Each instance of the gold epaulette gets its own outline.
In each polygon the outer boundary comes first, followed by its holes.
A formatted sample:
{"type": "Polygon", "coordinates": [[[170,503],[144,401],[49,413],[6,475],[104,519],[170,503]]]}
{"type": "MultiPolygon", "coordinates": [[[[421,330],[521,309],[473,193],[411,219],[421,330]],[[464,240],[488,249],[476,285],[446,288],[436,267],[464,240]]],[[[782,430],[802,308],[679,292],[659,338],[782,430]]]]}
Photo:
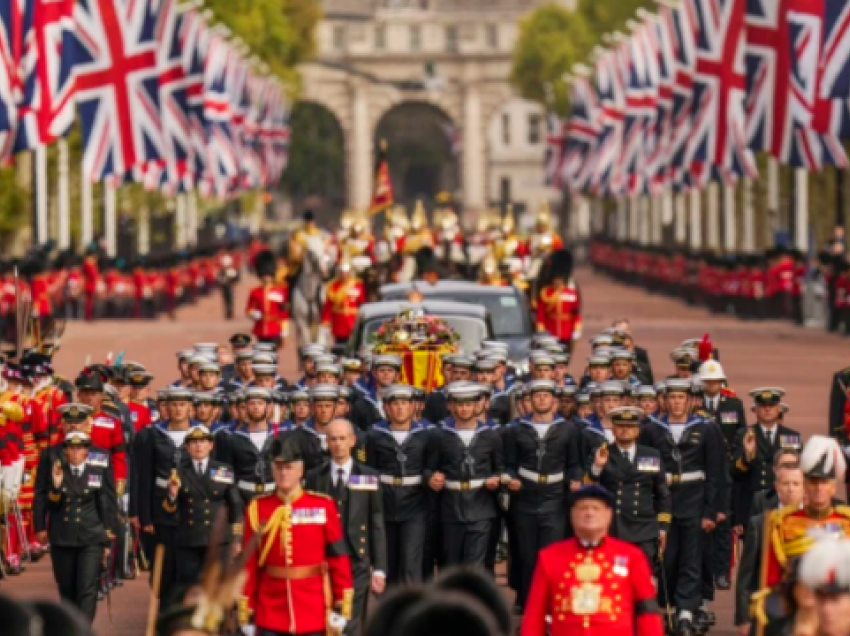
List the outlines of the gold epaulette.
{"type": "Polygon", "coordinates": [[[329,500],[333,501],[333,498],[329,495],[315,491],[311,490],[306,490],[309,494],[329,500]]]}
{"type": "Polygon", "coordinates": [[[176,500],[172,505],[166,498],[163,502],[163,508],[167,513],[172,514],[176,512],[178,506],[176,500]]]}
{"type": "Polygon", "coordinates": [[[249,625],[252,613],[249,607],[249,599],[246,597],[240,597],[237,602],[238,612],[238,621],[241,626],[249,625]]]}
{"type": "Polygon", "coordinates": [[[672,515],[669,513],[662,513],[658,514],[658,519],[659,523],[671,523],[672,521],[672,515]]]}
{"type": "Polygon", "coordinates": [[[58,503],[62,498],[62,493],[60,492],[54,492],[52,489],[48,494],[49,500],[54,503],[58,503]]]}
{"type": "Polygon", "coordinates": [[[249,521],[251,529],[255,533],[259,530],[259,517],[258,512],[257,497],[249,503],[247,511],[247,517],[249,521]]]}
{"type": "Polygon", "coordinates": [[[834,505],[834,511],[838,514],[846,518],[850,519],[850,506],[841,504],[841,505],[834,505]]]}
{"type": "Polygon", "coordinates": [[[231,525],[231,530],[234,537],[241,537],[243,533],[243,523],[235,523],[231,525]]]}

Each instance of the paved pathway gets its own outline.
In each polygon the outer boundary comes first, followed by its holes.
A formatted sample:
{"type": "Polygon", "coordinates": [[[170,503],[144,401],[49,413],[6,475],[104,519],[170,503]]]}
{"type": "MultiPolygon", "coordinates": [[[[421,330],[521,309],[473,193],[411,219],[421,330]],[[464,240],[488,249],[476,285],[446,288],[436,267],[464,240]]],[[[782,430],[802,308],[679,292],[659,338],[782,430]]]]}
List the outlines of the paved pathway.
{"type": "MultiPolygon", "coordinates": [[[[662,377],[673,371],[668,352],[686,338],[701,337],[707,330],[711,335],[733,387],[742,395],[755,386],[778,385],[787,389],[786,402],[792,407],[786,421],[808,435],[827,431],[827,402],[831,372],[850,364],[850,347],[846,339],[777,322],[744,323],[716,316],[669,299],[622,286],[584,271],[578,273],[585,303],[585,338],[575,353],[575,372],[589,353],[587,338],[614,320],[625,317],[631,319],[637,342],[648,349],[657,376],[662,377]]],[[[198,341],[225,342],[230,333],[248,326],[245,320],[223,321],[219,298],[215,296],[181,310],[178,321],[79,324],[70,325],[57,361],[60,372],[73,375],[91,354],[92,361],[103,360],[108,353],[124,349],[126,358],[144,363],[156,376],[158,386],[175,379],[175,351],[198,341]]],[[[102,606],[95,626],[100,636],[142,636],[148,602],[147,582],[139,580],[127,584],[113,594],[113,623],[102,606]]],[[[20,597],[56,596],[47,559],[11,582],[0,582],[1,591],[20,597]]],[[[718,626],[711,634],[733,636],[731,592],[720,593],[717,601],[718,626]]],[[[282,357],[282,374],[294,378],[295,358],[291,346],[282,357]]],[[[237,298],[237,307],[242,307],[248,288],[242,287],[237,298]]]]}

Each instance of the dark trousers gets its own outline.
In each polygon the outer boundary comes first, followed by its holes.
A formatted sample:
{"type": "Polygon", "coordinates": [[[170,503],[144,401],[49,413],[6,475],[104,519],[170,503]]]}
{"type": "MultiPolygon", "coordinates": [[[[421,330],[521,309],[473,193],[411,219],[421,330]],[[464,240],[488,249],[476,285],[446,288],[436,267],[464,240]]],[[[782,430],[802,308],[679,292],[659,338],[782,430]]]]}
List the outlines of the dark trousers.
{"type": "Polygon", "coordinates": [[[205,560],[207,551],[207,547],[180,547],[174,549],[176,565],[176,583],[179,585],[191,585],[197,582],[205,560]]]}
{"type": "Polygon", "coordinates": [[[321,631],[295,634],[294,632],[282,632],[260,628],[258,628],[256,632],[256,636],[326,636],[326,631],[321,631]]]}
{"type": "MultiPolygon", "coordinates": [[[[154,554],[155,556],[156,546],[162,545],[164,548],[164,552],[162,572],[160,587],[160,608],[167,608],[170,604],[170,596],[177,583],[177,565],[175,551],[175,543],[176,527],[158,524],[155,527],[155,541],[154,554]]],[[[152,565],[151,570],[151,579],[153,576],[154,569],[152,565]]]]}
{"type": "Polygon", "coordinates": [[[668,585],[668,596],[677,609],[694,612],[700,607],[702,556],[704,534],[699,517],[682,519],[674,516],[668,534],[665,561],[666,580],[668,585]]]}
{"type": "Polygon", "coordinates": [[[388,559],[388,585],[400,583],[414,583],[422,580],[423,568],[423,553],[426,537],[426,519],[422,517],[417,517],[410,520],[401,522],[385,521],[387,539],[388,559]]]}
{"type": "Polygon", "coordinates": [[[712,563],[712,571],[715,578],[722,576],[729,576],[731,567],[732,555],[732,526],[731,521],[727,515],[727,519],[717,524],[713,534],[713,548],[710,552],[713,558],[712,563]]]}
{"type": "Polygon", "coordinates": [[[512,550],[514,558],[519,558],[519,588],[517,592],[517,604],[523,607],[526,601],[537,560],[538,551],[566,537],[566,513],[562,512],[536,515],[532,513],[513,511],[514,537],[516,541],[516,549],[512,550]]]}
{"type": "Polygon", "coordinates": [[[709,533],[704,533],[703,542],[700,591],[701,600],[706,601],[713,601],[715,597],[715,556],[714,554],[717,549],[717,533],[716,531],[709,533]]]}
{"type": "Polygon", "coordinates": [[[100,545],[77,547],[61,547],[53,545],[51,549],[51,559],[54,576],[61,597],[76,607],[93,623],[96,611],[98,587],[103,558],[104,546],[100,545]]]}
{"type": "Polygon", "coordinates": [[[363,630],[371,584],[371,565],[367,560],[351,560],[351,565],[353,578],[354,594],[351,619],[347,624],[344,631],[345,636],[360,636],[363,630]]]}
{"type": "Polygon", "coordinates": [[[468,523],[442,523],[442,550],[443,558],[441,562],[444,566],[461,565],[468,565],[484,567],[493,519],[486,519],[468,523]]]}
{"type": "Polygon", "coordinates": [[[225,320],[232,320],[234,316],[234,294],[233,287],[229,285],[223,285],[220,287],[224,306],[225,320]]]}
{"type": "MultiPolygon", "coordinates": [[[[634,545],[644,552],[649,562],[651,569],[653,575],[657,581],[661,581],[660,572],[661,563],[659,559],[658,544],[657,540],[654,539],[649,541],[635,543],[634,545]]],[[[658,587],[659,583],[655,586],[658,587]]]]}
{"type": "Polygon", "coordinates": [[[433,491],[429,489],[426,495],[427,499],[427,518],[423,521],[426,525],[426,531],[423,549],[423,580],[427,581],[434,577],[435,568],[443,565],[440,561],[442,554],[441,544],[442,540],[440,529],[440,502],[439,493],[433,491]]]}

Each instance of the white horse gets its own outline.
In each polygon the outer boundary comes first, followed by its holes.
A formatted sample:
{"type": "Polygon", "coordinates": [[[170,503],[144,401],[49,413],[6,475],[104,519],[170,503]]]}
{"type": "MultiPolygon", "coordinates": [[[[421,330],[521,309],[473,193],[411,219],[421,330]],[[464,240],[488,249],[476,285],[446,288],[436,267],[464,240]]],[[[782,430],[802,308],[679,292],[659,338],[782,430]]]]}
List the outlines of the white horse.
{"type": "Polygon", "coordinates": [[[309,244],[304,251],[299,272],[295,280],[292,292],[292,307],[298,345],[300,346],[314,341],[316,329],[321,324],[321,313],[323,298],[324,284],[328,277],[330,269],[330,261],[322,246],[318,242],[309,244]]]}

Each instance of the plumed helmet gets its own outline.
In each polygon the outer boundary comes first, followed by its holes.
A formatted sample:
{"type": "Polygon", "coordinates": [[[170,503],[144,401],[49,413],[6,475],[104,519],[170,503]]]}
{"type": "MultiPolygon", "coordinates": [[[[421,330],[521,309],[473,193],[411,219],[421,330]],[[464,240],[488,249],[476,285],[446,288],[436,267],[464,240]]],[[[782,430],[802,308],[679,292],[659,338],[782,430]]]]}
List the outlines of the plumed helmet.
{"type": "Polygon", "coordinates": [[[806,477],[812,479],[835,479],[842,480],[846,471],[846,462],[842,450],[834,438],[818,435],[811,437],[805,445],[800,458],[800,467],[806,477]]]}

